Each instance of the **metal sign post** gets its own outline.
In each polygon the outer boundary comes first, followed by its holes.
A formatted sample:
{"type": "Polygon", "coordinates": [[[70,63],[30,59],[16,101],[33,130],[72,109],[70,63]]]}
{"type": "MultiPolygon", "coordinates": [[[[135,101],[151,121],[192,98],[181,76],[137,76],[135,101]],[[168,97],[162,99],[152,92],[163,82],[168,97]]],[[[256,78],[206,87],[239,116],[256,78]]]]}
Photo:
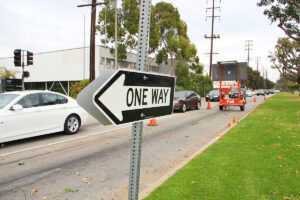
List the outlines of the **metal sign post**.
{"type": "Polygon", "coordinates": [[[128,195],[128,200],[138,200],[139,187],[140,167],[142,143],[143,121],[150,118],[169,115],[173,112],[173,101],[175,81],[175,77],[164,75],[147,73],[147,64],[150,26],[151,12],[151,0],[140,0],[140,7],[139,25],[138,46],[136,67],[136,71],[124,70],[125,69],[113,70],[106,70],[96,79],[78,94],[77,99],[78,104],[82,107],[101,123],[105,125],[111,124],[118,125],[129,123],[133,123],[132,128],[131,150],[128,195]]]}
{"type": "MultiPolygon", "coordinates": [[[[131,153],[130,160],[129,184],[128,196],[128,200],[138,200],[139,187],[140,167],[141,154],[142,144],[143,122],[137,122],[132,125],[131,153]]],[[[150,21],[151,17],[151,0],[141,0],[140,3],[139,29],[138,41],[138,45],[137,60],[136,70],[144,71],[148,70],[147,69],[148,45],[149,41],[150,21]]]]}

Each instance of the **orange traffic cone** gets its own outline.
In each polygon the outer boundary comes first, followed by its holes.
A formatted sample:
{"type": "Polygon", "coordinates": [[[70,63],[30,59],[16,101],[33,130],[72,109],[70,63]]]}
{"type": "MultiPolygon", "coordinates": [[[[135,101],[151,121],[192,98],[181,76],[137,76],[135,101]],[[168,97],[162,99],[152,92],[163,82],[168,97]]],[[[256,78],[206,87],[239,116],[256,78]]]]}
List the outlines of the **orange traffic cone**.
{"type": "Polygon", "coordinates": [[[264,96],[264,100],[266,100],[266,96],[264,96]]]}
{"type": "Polygon", "coordinates": [[[254,97],[254,102],[256,102],[256,97],[254,97]]]}
{"type": "Polygon", "coordinates": [[[229,122],[228,125],[229,129],[231,126],[231,124],[229,122]]]}
{"type": "Polygon", "coordinates": [[[233,123],[236,123],[235,118],[233,118],[233,123]]]}
{"type": "Polygon", "coordinates": [[[211,109],[210,103],[209,99],[208,102],[207,109],[211,109]]]}
{"type": "Polygon", "coordinates": [[[157,126],[157,124],[156,119],[150,119],[150,124],[149,122],[148,126],[157,126]]]}

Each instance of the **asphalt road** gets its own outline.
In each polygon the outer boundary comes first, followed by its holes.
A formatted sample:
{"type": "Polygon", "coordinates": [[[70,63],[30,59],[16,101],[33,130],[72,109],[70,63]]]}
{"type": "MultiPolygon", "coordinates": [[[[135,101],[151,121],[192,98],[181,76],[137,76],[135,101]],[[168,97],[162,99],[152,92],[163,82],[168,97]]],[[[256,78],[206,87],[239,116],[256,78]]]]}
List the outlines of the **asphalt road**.
{"type": "MultiPolygon", "coordinates": [[[[130,153],[131,126],[118,127],[108,126],[102,126],[92,118],[87,125],[83,126],[79,134],[72,136],[64,135],[60,133],[8,143],[0,150],[0,200],[60,199],[85,200],[127,199],[128,193],[129,165],[130,153]]],[[[157,120],[159,126],[147,126],[148,121],[144,123],[140,184],[140,192],[146,189],[161,177],[169,172],[202,147],[217,137],[228,128],[228,124],[234,117],[238,121],[262,102],[264,97],[257,97],[257,102],[253,103],[253,97],[249,97],[247,101],[245,112],[240,111],[239,107],[231,107],[227,110],[219,111],[216,103],[211,103],[212,109],[208,111],[206,102],[202,101],[202,106],[200,110],[187,111],[186,113],[177,113],[157,120]]]]}

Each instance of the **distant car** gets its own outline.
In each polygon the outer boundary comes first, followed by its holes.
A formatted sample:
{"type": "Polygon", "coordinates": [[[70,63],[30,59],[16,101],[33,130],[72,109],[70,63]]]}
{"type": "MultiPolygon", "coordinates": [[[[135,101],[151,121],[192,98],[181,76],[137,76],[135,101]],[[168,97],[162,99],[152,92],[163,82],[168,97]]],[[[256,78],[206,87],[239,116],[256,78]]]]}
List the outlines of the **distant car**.
{"type": "Polygon", "coordinates": [[[263,90],[257,90],[256,93],[257,97],[258,96],[260,95],[265,96],[265,91],[263,90]]]}
{"type": "Polygon", "coordinates": [[[192,91],[178,91],[174,93],[173,108],[174,111],[179,111],[184,112],[189,109],[200,109],[201,105],[201,98],[199,95],[192,91]]]}
{"type": "Polygon", "coordinates": [[[74,99],[58,93],[47,91],[17,91],[15,92],[9,92],[0,94],[0,143],[42,135],[63,131],[67,134],[76,134],[79,130],[81,125],[86,123],[89,115],[80,107],[74,99]]]}
{"type": "Polygon", "coordinates": [[[280,93],[280,91],[278,90],[274,90],[274,93],[280,93]]]}
{"type": "MultiPolygon", "coordinates": [[[[206,103],[209,99],[210,102],[216,101],[217,103],[220,99],[220,91],[218,90],[213,90],[209,92],[206,96],[206,103]]],[[[226,94],[222,93],[223,98],[226,96],[224,95],[226,94]]]]}
{"type": "Polygon", "coordinates": [[[273,89],[270,89],[268,90],[270,94],[274,94],[275,93],[273,89]]]}
{"type": "MultiPolygon", "coordinates": [[[[229,94],[229,98],[239,98],[239,90],[235,88],[233,90],[232,88],[229,94]]],[[[241,88],[241,93],[242,97],[246,97],[246,90],[243,88],[241,88]]]]}
{"type": "Polygon", "coordinates": [[[246,97],[252,97],[253,96],[253,92],[249,90],[246,90],[246,97]]]}
{"type": "Polygon", "coordinates": [[[270,94],[268,89],[264,89],[265,94],[268,95],[270,94]]]}

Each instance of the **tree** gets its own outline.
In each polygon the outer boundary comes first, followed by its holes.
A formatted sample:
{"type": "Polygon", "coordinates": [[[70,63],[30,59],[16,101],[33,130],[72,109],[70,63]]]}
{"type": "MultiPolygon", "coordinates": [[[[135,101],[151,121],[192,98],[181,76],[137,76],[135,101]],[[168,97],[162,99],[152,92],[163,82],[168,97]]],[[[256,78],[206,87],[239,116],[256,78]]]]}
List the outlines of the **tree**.
{"type": "Polygon", "coordinates": [[[300,57],[299,48],[300,42],[298,41],[292,41],[288,38],[279,38],[275,47],[275,51],[269,55],[270,61],[273,63],[272,68],[274,68],[278,70],[283,77],[290,81],[296,83],[299,87],[300,83],[300,57]]]}
{"type": "Polygon", "coordinates": [[[270,7],[264,10],[264,14],[268,16],[269,20],[273,23],[277,21],[279,21],[278,27],[283,30],[288,37],[294,40],[299,41],[300,41],[300,32],[299,28],[300,18],[300,5],[299,0],[260,0],[258,4],[256,4],[260,7],[264,7],[266,6],[270,7]]]}
{"type": "Polygon", "coordinates": [[[16,78],[16,74],[20,73],[19,72],[14,70],[8,70],[6,67],[2,66],[4,67],[0,67],[0,79],[12,78],[16,78]]]}
{"type": "MultiPolygon", "coordinates": [[[[139,5],[138,1],[134,0],[123,0],[122,5],[120,9],[118,9],[118,23],[117,27],[118,35],[118,59],[126,59],[127,50],[136,50],[138,43],[139,19],[139,5]]],[[[115,16],[114,14],[115,10],[114,6],[115,0],[104,0],[108,3],[106,7],[102,9],[99,13],[99,17],[97,29],[100,33],[100,34],[105,36],[105,38],[101,40],[101,43],[109,46],[113,46],[114,41],[115,25],[114,20],[115,16]]],[[[158,30],[158,26],[155,20],[155,9],[152,5],[150,28],[149,49],[149,54],[154,53],[158,47],[159,39],[158,30]]],[[[111,53],[114,53],[114,48],[111,48],[111,53]]],[[[150,64],[148,63],[148,69],[150,64]]]]}
{"type": "MultiPolygon", "coordinates": [[[[101,40],[101,43],[111,47],[113,46],[115,41],[114,35],[115,33],[115,0],[105,0],[106,5],[99,13],[98,24],[96,28],[99,32],[101,35],[105,35],[105,38],[101,40]]],[[[127,53],[126,49],[128,46],[132,46],[136,45],[134,39],[134,38],[129,37],[124,26],[123,14],[121,9],[118,9],[118,13],[117,18],[118,16],[117,32],[118,54],[118,59],[126,59],[127,53]]],[[[114,53],[115,49],[111,48],[111,53],[114,53]]]]}
{"type": "Polygon", "coordinates": [[[180,15],[178,11],[172,4],[164,2],[160,2],[155,5],[156,22],[157,20],[159,31],[159,43],[158,52],[156,57],[157,59],[157,63],[160,64],[163,62],[167,63],[170,56],[171,65],[170,74],[174,74],[175,70],[176,63],[174,61],[176,55],[180,57],[184,56],[183,52],[185,51],[179,48],[184,47],[186,42],[189,41],[187,35],[187,24],[180,19],[180,15]]]}

